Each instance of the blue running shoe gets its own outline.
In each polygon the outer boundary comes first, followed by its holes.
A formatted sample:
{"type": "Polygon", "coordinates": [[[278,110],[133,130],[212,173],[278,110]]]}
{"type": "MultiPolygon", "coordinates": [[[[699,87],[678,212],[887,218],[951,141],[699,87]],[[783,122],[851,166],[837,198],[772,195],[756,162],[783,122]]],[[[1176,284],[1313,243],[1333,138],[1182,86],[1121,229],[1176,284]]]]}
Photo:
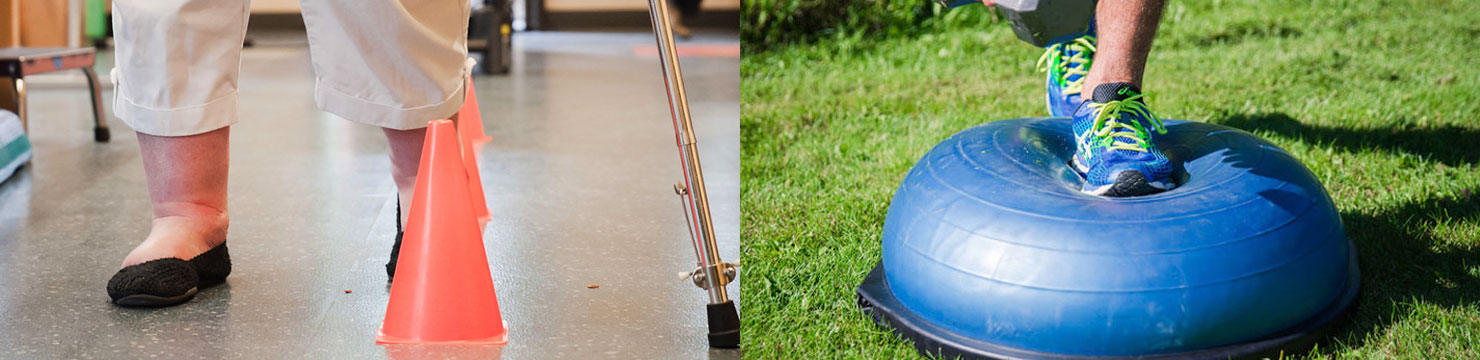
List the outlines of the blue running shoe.
{"type": "Polygon", "coordinates": [[[1096,39],[1092,33],[1068,42],[1049,46],[1038,61],[1038,70],[1047,72],[1047,107],[1051,117],[1071,117],[1083,101],[1081,93],[1082,87],[1091,65],[1096,47],[1096,39]]]}
{"type": "Polygon", "coordinates": [[[1073,116],[1073,130],[1076,135],[1076,151],[1072,165],[1086,177],[1081,192],[1097,196],[1118,197],[1147,195],[1172,189],[1176,185],[1171,177],[1173,168],[1166,156],[1155,147],[1153,136],[1167,132],[1160,120],[1148,108],[1139,89],[1130,83],[1110,83],[1099,85],[1094,89],[1091,100],[1073,116]]]}

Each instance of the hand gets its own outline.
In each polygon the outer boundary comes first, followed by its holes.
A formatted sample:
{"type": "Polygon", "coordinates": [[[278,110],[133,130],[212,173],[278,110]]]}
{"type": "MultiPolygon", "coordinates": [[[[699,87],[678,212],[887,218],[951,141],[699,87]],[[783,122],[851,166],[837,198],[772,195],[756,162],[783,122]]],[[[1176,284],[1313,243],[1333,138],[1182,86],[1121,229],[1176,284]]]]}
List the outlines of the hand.
{"type": "Polygon", "coordinates": [[[995,0],[981,0],[982,3],[987,6],[995,6],[995,0]]]}

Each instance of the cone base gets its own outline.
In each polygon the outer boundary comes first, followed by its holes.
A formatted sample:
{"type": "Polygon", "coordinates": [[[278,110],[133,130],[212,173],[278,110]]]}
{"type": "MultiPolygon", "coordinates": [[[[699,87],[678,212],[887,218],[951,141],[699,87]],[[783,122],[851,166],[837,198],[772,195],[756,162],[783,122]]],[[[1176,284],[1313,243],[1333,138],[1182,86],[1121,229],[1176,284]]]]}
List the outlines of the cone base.
{"type": "Polygon", "coordinates": [[[428,341],[402,338],[385,334],[383,327],[378,333],[376,340],[376,345],[414,344],[437,345],[506,345],[508,339],[507,324],[505,321],[501,326],[506,330],[495,336],[487,338],[462,340],[440,341],[428,341]]]}

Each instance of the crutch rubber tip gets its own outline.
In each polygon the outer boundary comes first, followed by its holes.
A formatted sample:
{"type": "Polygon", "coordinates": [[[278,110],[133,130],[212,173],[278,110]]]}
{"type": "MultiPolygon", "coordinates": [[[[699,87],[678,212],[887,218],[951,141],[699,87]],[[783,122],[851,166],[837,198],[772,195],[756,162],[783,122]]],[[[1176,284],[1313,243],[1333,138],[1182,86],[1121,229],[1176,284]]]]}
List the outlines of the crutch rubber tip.
{"type": "Polygon", "coordinates": [[[740,341],[740,322],[739,315],[733,300],[708,305],[709,339],[711,348],[738,348],[740,341]]]}

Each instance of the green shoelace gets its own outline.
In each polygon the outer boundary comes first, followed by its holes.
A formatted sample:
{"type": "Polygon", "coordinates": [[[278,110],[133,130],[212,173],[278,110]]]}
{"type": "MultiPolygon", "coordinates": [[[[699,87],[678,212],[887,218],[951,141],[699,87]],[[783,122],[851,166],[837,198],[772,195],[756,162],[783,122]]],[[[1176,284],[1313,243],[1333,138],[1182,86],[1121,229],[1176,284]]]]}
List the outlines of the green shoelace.
{"type": "Polygon", "coordinates": [[[1055,44],[1047,48],[1037,63],[1037,71],[1048,71],[1052,70],[1051,74],[1056,74],[1055,79],[1059,85],[1064,87],[1063,94],[1067,95],[1074,94],[1080,94],[1092,60],[1092,53],[1096,50],[1095,37],[1089,36],[1084,36],[1067,43],[1055,44]],[[1078,79],[1069,80],[1071,75],[1078,75],[1078,79]],[[1072,51],[1073,55],[1065,55],[1072,51]]]}
{"type": "Polygon", "coordinates": [[[1138,121],[1122,121],[1122,112],[1131,115],[1139,115],[1144,118],[1158,134],[1165,134],[1167,130],[1160,119],[1156,117],[1142,101],[1134,101],[1143,98],[1146,94],[1135,94],[1124,99],[1102,103],[1087,103],[1092,108],[1098,110],[1090,131],[1095,136],[1093,140],[1109,148],[1142,152],[1146,152],[1149,145],[1149,134],[1138,121]],[[1130,132],[1120,131],[1121,129],[1130,130],[1130,132]]]}

